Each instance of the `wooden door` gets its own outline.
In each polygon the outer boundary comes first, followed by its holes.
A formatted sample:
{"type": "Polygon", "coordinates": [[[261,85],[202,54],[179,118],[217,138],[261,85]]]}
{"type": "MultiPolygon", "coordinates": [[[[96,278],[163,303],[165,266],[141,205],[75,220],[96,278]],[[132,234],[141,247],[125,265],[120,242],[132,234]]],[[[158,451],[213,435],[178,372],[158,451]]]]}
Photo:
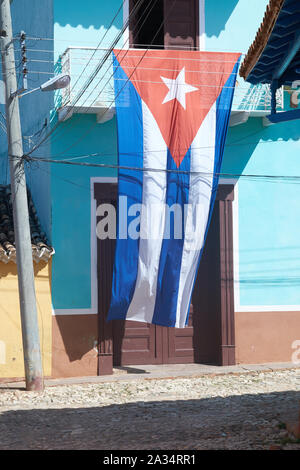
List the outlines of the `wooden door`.
{"type": "MultiPolygon", "coordinates": [[[[112,372],[112,365],[149,364],[162,363],[162,341],[160,333],[155,325],[138,322],[115,320],[111,322],[106,322],[107,313],[110,305],[115,245],[115,240],[107,238],[106,239],[97,241],[98,293],[99,355],[99,374],[104,375],[112,372]]],[[[100,184],[98,183],[94,185],[94,192],[97,205],[111,203],[116,209],[117,205],[117,184],[100,184]]],[[[101,218],[97,216],[97,224],[101,218]]]]}
{"type": "MultiPolygon", "coordinates": [[[[233,187],[229,185],[219,186],[218,193],[192,297],[188,326],[182,329],[171,328],[130,321],[114,321],[109,323],[105,321],[110,302],[112,273],[115,243],[114,239],[98,240],[98,277],[99,311],[99,374],[111,373],[113,365],[163,364],[174,363],[201,363],[225,365],[231,365],[235,363],[234,315],[233,302],[232,243],[232,211],[233,187]]],[[[95,196],[98,204],[109,201],[116,205],[117,195],[117,185],[95,184],[95,196]]]]}
{"type": "Polygon", "coordinates": [[[120,365],[127,365],[158,364],[163,363],[162,354],[162,345],[159,333],[156,329],[161,328],[154,325],[140,322],[117,320],[113,320],[113,364],[117,366],[120,365]]]}
{"type": "Polygon", "coordinates": [[[199,268],[199,270],[193,292],[188,322],[188,326],[183,329],[171,328],[163,328],[163,363],[200,363],[217,364],[219,359],[219,352],[220,334],[219,329],[218,316],[220,301],[220,278],[219,274],[220,260],[219,205],[217,200],[214,210],[199,268]]]}

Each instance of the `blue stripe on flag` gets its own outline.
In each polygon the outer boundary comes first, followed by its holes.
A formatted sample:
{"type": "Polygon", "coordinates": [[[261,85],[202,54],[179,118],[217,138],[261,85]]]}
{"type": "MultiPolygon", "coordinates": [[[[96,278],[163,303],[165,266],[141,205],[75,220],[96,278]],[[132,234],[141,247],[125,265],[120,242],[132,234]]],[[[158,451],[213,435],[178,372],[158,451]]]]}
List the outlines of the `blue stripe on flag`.
{"type": "MultiPolygon", "coordinates": [[[[115,91],[117,115],[118,141],[118,165],[122,166],[143,168],[143,135],[142,106],[140,97],[122,69],[114,53],[113,60],[115,82],[115,91]]],[[[125,217],[124,208],[119,204],[118,210],[116,247],[113,273],[111,305],[108,314],[107,321],[114,319],[125,319],[130,304],[134,293],[138,270],[139,246],[139,239],[134,239],[121,232],[127,232],[132,217],[121,224],[125,217]]],[[[127,196],[127,206],[126,210],[134,204],[142,204],[143,172],[138,170],[126,170],[119,168],[118,175],[118,190],[119,196],[127,196]]]]}
{"type": "MultiPolygon", "coordinates": [[[[166,213],[165,233],[162,245],[159,268],[155,308],[152,323],[164,326],[174,327],[176,322],[176,318],[178,291],[184,240],[184,205],[188,204],[189,196],[189,174],[174,173],[169,172],[167,178],[167,186],[166,205],[171,209],[173,204],[177,204],[181,208],[182,222],[181,228],[182,234],[177,233],[174,224],[175,214],[170,212],[170,219],[166,213]],[[171,238],[166,238],[169,233],[171,238]],[[180,238],[176,239],[175,236],[179,237],[180,234],[180,238]]],[[[190,149],[187,153],[180,166],[180,170],[190,172],[190,149]]],[[[171,170],[178,170],[174,161],[168,150],[168,157],[167,168],[171,170]]]]}
{"type": "Polygon", "coordinates": [[[215,143],[216,141],[214,167],[214,174],[208,221],[205,233],[203,247],[200,252],[198,261],[198,265],[191,294],[187,318],[186,321],[186,325],[188,324],[190,305],[195,282],[197,278],[197,274],[203,251],[212,215],[218,187],[219,179],[219,175],[221,168],[226,139],[228,130],[231,111],[235,84],[240,62],[240,58],[239,58],[233,69],[232,73],[225,84],[222,91],[219,96],[216,103],[216,136],[215,143]]]}

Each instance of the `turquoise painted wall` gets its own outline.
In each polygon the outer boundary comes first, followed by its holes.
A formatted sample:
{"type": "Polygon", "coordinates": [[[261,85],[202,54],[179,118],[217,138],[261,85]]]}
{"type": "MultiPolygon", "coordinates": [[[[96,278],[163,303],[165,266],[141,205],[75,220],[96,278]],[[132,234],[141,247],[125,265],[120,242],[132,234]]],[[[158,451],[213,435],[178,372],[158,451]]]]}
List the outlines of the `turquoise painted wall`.
{"type": "MultiPolygon", "coordinates": [[[[114,170],[108,169],[86,168],[52,164],[52,193],[53,243],[57,254],[53,257],[52,272],[52,283],[53,303],[54,309],[71,308],[89,308],[91,304],[91,283],[90,279],[91,273],[90,229],[91,225],[90,213],[91,209],[90,178],[98,176],[116,176],[114,170]]],[[[82,116],[78,115],[61,125],[62,131],[69,131],[62,140],[53,141],[52,150],[54,156],[65,148],[73,144],[77,137],[87,132],[86,138],[80,141],[74,149],[64,153],[64,158],[68,159],[68,155],[74,155],[75,150],[77,155],[82,155],[100,151],[105,156],[98,158],[80,159],[79,161],[87,161],[97,163],[117,163],[116,133],[116,124],[114,119],[104,124],[97,124],[95,115],[82,116]],[[67,127],[71,121],[71,129],[67,127]]]]}
{"type": "MultiPolygon", "coordinates": [[[[247,179],[243,175],[238,181],[239,227],[239,257],[240,299],[241,305],[300,305],[300,246],[298,234],[300,227],[296,216],[300,202],[300,197],[297,184],[280,181],[247,179]]],[[[300,125],[298,121],[263,128],[262,118],[251,118],[246,124],[230,128],[227,139],[222,172],[233,174],[290,175],[300,175],[300,125]]],[[[229,0],[225,2],[221,0],[205,1],[206,50],[228,51],[237,50],[246,53],[255,36],[264,15],[268,0],[229,0]]],[[[240,87],[246,87],[245,83],[239,76],[238,81],[240,87]]],[[[284,105],[288,106],[288,96],[284,105]]]]}
{"type": "MultiPolygon", "coordinates": [[[[300,204],[299,185],[290,183],[248,179],[242,176],[238,180],[240,301],[242,305],[300,305],[300,270],[299,265],[300,245],[298,241],[299,225],[297,215],[300,204]]],[[[53,304],[55,309],[89,308],[91,304],[90,293],[90,178],[97,176],[114,176],[114,171],[52,164],[52,187],[51,185],[53,226],[52,237],[56,252],[53,264],[53,304]]],[[[222,172],[234,174],[300,175],[300,127],[299,122],[263,127],[261,118],[252,118],[245,124],[229,129],[222,172]]],[[[206,45],[208,50],[224,51],[239,50],[244,53],[252,41],[265,11],[268,0],[214,0],[206,0],[206,45]]],[[[96,124],[95,116],[78,115],[60,125],[59,130],[52,141],[52,156],[59,159],[97,152],[103,152],[105,156],[80,161],[116,162],[117,156],[115,119],[103,124],[96,124]]],[[[89,8],[82,13],[78,2],[72,2],[72,16],[67,15],[66,2],[54,1],[55,54],[57,58],[68,45],[96,45],[120,3],[116,0],[104,3],[96,1],[89,2],[89,8]]],[[[117,19],[107,38],[111,39],[122,26],[122,13],[117,19]]]]}
{"type": "Polygon", "coordinates": [[[214,51],[230,51],[247,52],[249,46],[252,42],[255,36],[259,26],[263,18],[265,10],[269,0],[212,0],[205,0],[205,19],[206,41],[206,49],[214,51]]]}

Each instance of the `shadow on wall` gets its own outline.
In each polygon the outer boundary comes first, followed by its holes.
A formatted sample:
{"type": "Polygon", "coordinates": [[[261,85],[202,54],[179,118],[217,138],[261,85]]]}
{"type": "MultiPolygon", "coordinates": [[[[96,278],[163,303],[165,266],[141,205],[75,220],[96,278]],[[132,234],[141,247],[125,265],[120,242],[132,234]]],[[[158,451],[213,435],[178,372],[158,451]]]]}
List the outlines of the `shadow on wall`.
{"type": "MultiPolygon", "coordinates": [[[[90,0],[86,6],[83,8],[81,2],[72,0],[66,0],[62,1],[56,0],[54,10],[54,21],[61,26],[64,26],[68,24],[72,27],[76,27],[80,25],[85,28],[88,28],[92,26],[96,29],[100,29],[101,27],[108,28],[113,17],[117,12],[122,2],[121,0],[115,0],[107,2],[96,0],[90,0]]],[[[116,20],[118,23],[123,21],[122,14],[121,10],[116,20]]]]}
{"type": "MultiPolygon", "coordinates": [[[[239,0],[216,0],[208,3],[213,3],[213,15],[206,14],[206,18],[205,31],[208,38],[214,36],[218,37],[221,32],[225,30],[225,26],[232,13],[237,5],[239,0]]],[[[206,4],[205,7],[207,13],[210,6],[206,4]]]]}
{"type": "MultiPolygon", "coordinates": [[[[59,397],[58,391],[54,391],[58,398],[53,398],[60,405],[58,410],[51,408],[58,405],[53,404],[50,409],[12,410],[2,412],[0,427],[1,435],[0,450],[59,449],[94,450],[161,449],[269,449],[271,444],[283,444],[282,424],[295,419],[298,414],[299,393],[295,391],[234,395],[235,391],[228,397],[217,396],[209,398],[178,400],[171,400],[143,401],[138,397],[140,392],[130,398],[131,403],[115,403],[111,405],[104,405],[102,396],[109,384],[95,384],[84,392],[88,400],[85,407],[62,408],[64,403],[73,398],[75,403],[81,393],[72,387],[59,397]],[[88,406],[98,402],[99,406],[88,406]]],[[[122,395],[127,386],[126,399],[131,395],[130,384],[126,383],[121,389],[122,395]]],[[[109,391],[115,402],[122,398],[109,391]]],[[[49,400],[53,393],[48,389],[49,400]]]]}
{"type": "Polygon", "coordinates": [[[245,123],[228,129],[228,133],[225,145],[222,167],[221,168],[221,173],[232,175],[241,175],[259,143],[264,133],[264,128],[260,119],[250,119],[245,123]]]}
{"type": "MultiPolygon", "coordinates": [[[[7,264],[0,262],[0,279],[11,275],[16,277],[16,280],[18,275],[17,270],[17,266],[15,263],[11,262],[7,263],[7,264]]],[[[38,264],[36,263],[33,264],[34,268],[34,273],[35,277],[43,278],[48,279],[50,275],[50,274],[47,276],[39,274],[45,267],[47,263],[41,260],[38,264]]]]}
{"type": "MultiPolygon", "coordinates": [[[[96,0],[89,0],[89,8],[80,8],[80,4],[78,0],[64,0],[63,2],[56,0],[54,11],[54,21],[63,27],[68,24],[72,27],[76,27],[80,25],[85,28],[92,26],[98,30],[101,26],[105,28],[109,27],[111,21],[121,4],[121,0],[111,0],[108,2],[104,2],[96,0]]],[[[206,35],[209,37],[219,35],[221,31],[225,29],[226,24],[237,4],[239,0],[215,0],[213,3],[213,15],[206,15],[206,35]]],[[[122,13],[121,11],[116,19],[117,24],[122,23],[122,13]]],[[[206,8],[208,10],[209,4],[206,8]]]]}
{"type": "Polygon", "coordinates": [[[58,378],[61,377],[84,376],[94,376],[98,375],[98,351],[97,347],[98,341],[98,315],[57,315],[53,317],[53,344],[52,367],[52,377],[58,378]]]}

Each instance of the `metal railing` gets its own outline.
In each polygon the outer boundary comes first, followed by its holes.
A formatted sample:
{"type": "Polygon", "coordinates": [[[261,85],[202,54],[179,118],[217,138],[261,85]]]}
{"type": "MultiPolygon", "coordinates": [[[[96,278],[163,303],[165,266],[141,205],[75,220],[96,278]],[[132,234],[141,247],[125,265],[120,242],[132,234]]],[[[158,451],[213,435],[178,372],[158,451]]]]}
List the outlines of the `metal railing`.
{"type": "MultiPolygon", "coordinates": [[[[69,46],[60,57],[56,64],[56,72],[61,72],[70,74],[71,78],[71,84],[57,95],[56,108],[71,105],[76,101],[76,106],[81,107],[110,107],[114,106],[114,91],[113,74],[112,57],[111,53],[92,82],[87,88],[81,97],[77,99],[78,95],[98,64],[105,56],[108,49],[104,48],[69,46]]],[[[232,110],[235,111],[246,111],[255,114],[268,114],[271,110],[271,94],[269,84],[250,85],[239,78],[236,85],[232,110]]],[[[284,96],[283,87],[277,91],[277,104],[278,110],[284,110],[284,96]]]]}
{"type": "MultiPolygon", "coordinates": [[[[233,102],[232,111],[245,111],[250,113],[264,114],[268,114],[271,110],[271,95],[270,86],[266,84],[251,85],[243,81],[241,86],[242,92],[239,91],[239,81],[236,87],[233,102]]],[[[284,88],[282,87],[276,91],[278,92],[276,96],[277,102],[277,110],[283,110],[284,106],[284,88]]]]}
{"type": "MultiPolygon", "coordinates": [[[[83,47],[77,47],[68,47],[61,56],[57,63],[62,73],[70,74],[71,78],[70,86],[63,90],[61,94],[61,106],[71,105],[76,100],[78,95],[90,76],[94,71],[99,62],[103,59],[108,50],[103,48],[83,47]]],[[[103,65],[93,81],[76,103],[76,106],[89,107],[108,107],[114,104],[114,93],[113,78],[112,55],[110,55],[103,65]]]]}

